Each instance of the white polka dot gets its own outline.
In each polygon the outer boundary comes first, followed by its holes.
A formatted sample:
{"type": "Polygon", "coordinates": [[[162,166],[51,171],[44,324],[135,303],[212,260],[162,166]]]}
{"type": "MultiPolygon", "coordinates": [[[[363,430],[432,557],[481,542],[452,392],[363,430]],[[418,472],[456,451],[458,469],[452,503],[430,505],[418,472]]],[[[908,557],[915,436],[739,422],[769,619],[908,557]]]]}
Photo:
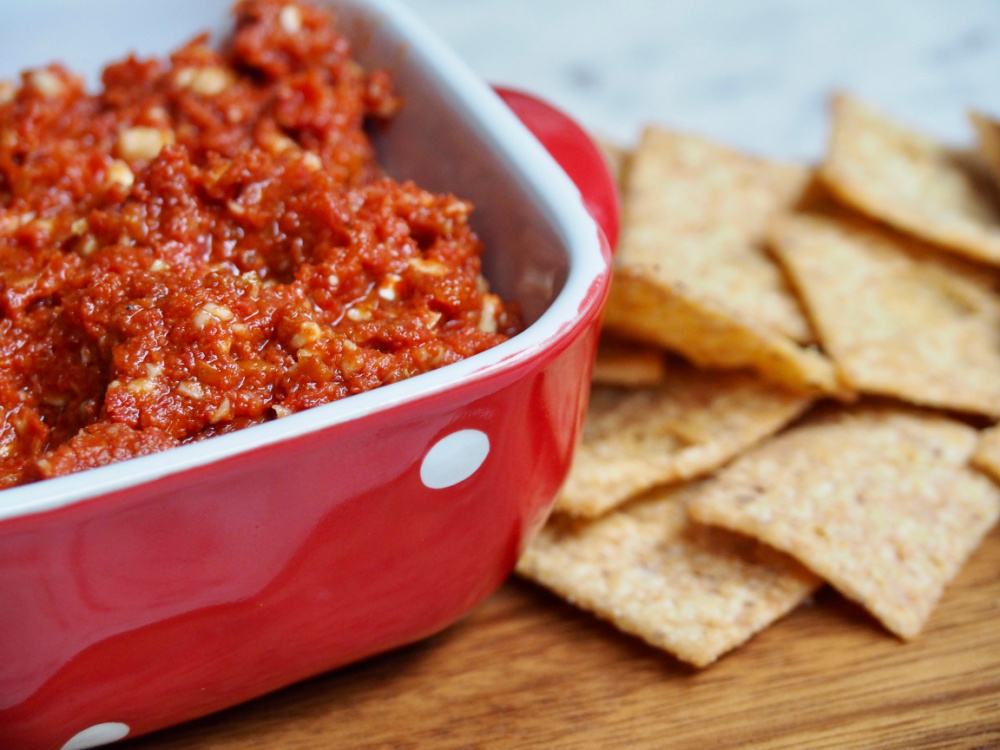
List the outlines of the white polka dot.
{"type": "Polygon", "coordinates": [[[62,746],[61,750],[85,750],[121,740],[129,734],[130,729],[127,724],[116,722],[109,722],[92,726],[76,734],[62,746]]]}
{"type": "Polygon", "coordinates": [[[456,485],[474,474],[486,459],[490,449],[489,438],[481,431],[468,429],[453,433],[443,438],[433,445],[424,458],[421,467],[420,474],[424,485],[431,489],[440,489],[456,485]]]}

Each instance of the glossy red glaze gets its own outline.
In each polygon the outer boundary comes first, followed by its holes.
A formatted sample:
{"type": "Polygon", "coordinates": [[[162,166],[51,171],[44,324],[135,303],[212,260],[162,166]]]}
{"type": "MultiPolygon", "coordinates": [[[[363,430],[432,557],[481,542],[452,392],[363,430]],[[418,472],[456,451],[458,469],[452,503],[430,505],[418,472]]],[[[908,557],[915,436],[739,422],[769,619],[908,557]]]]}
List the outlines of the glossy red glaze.
{"type": "MultiPolygon", "coordinates": [[[[6,520],[0,543],[0,748],[56,750],[82,729],[107,722],[127,723],[130,737],[227,707],[312,675],[425,637],[443,629],[491,593],[508,575],[525,543],[543,522],[567,471],[583,418],[608,274],[595,279],[577,316],[555,346],[524,351],[442,391],[298,437],[55,510],[6,520]],[[426,453],[439,439],[465,428],[483,432],[491,445],[485,461],[469,478],[443,489],[428,489],[419,472],[426,453]]],[[[597,160],[585,165],[576,149],[568,170],[584,192],[610,178],[596,149],[597,160]]],[[[588,202],[613,234],[617,231],[617,198],[604,193],[588,202]]],[[[516,109],[530,124],[532,110],[516,109]]]]}

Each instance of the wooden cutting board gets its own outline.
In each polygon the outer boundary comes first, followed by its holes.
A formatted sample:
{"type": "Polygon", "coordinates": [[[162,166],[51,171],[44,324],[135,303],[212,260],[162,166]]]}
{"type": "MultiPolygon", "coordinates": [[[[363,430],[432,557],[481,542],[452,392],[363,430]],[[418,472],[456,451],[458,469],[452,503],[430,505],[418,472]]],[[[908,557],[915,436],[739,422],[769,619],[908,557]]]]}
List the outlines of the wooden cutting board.
{"type": "Polygon", "coordinates": [[[304,683],[212,717],[125,744],[132,750],[191,748],[265,750],[319,748],[807,748],[1000,748],[1000,530],[994,530],[947,591],[922,636],[906,645],[880,628],[866,613],[828,590],[712,667],[698,672],[523,582],[514,579],[460,623],[429,641],[304,683]]]}

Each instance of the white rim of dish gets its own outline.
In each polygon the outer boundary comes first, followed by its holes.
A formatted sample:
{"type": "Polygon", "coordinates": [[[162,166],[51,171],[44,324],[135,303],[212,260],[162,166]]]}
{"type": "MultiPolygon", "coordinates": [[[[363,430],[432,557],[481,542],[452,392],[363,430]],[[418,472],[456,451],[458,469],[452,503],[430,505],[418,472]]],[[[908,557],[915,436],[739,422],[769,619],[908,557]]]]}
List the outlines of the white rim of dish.
{"type": "Polygon", "coordinates": [[[607,270],[597,225],[586,211],[576,186],[496,94],[408,9],[393,0],[366,0],[363,4],[379,16],[378,20],[408,42],[408,57],[419,61],[454,97],[466,116],[479,125],[512,170],[527,186],[562,241],[570,257],[569,274],[561,291],[541,317],[517,336],[489,350],[443,368],[235,432],[126,461],[0,491],[0,521],[47,512],[298,437],[440,393],[457,384],[487,376],[536,356],[557,340],[575,323],[595,280],[607,270]]]}

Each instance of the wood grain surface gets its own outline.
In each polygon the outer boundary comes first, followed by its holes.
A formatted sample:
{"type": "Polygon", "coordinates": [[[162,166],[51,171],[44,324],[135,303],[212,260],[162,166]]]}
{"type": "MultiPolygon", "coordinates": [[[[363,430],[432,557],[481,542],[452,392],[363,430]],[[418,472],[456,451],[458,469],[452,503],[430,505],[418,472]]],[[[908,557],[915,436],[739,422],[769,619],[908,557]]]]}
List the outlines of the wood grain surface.
{"type": "Polygon", "coordinates": [[[885,632],[867,614],[829,590],[712,667],[698,672],[520,580],[513,580],[458,624],[428,641],[303,683],[228,711],[121,745],[132,750],[192,748],[270,750],[331,748],[1000,748],[1000,530],[993,531],[948,590],[921,637],[905,644],[885,632]]]}

